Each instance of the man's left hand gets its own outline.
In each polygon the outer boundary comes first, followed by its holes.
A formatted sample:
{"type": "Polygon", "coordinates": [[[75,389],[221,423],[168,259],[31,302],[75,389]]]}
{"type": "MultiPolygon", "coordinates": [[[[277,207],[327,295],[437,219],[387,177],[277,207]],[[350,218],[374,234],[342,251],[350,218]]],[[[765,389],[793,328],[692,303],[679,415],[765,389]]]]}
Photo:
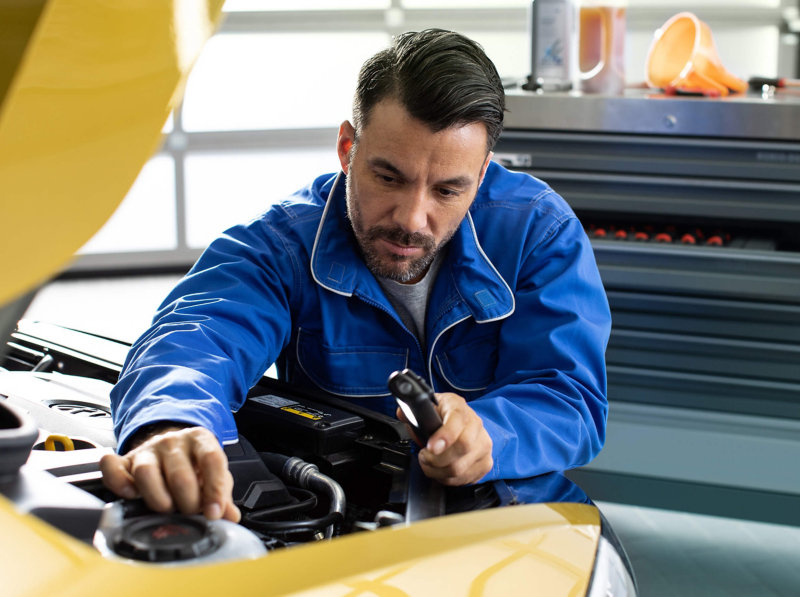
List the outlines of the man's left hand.
{"type": "MultiPolygon", "coordinates": [[[[477,482],[491,470],[493,465],[492,452],[492,440],[483,426],[483,421],[462,396],[452,393],[436,393],[439,404],[437,408],[444,424],[431,436],[427,444],[420,452],[419,461],[425,475],[449,486],[459,486],[477,482]]],[[[415,437],[402,411],[398,409],[397,416],[405,424],[411,435],[415,437]]]]}

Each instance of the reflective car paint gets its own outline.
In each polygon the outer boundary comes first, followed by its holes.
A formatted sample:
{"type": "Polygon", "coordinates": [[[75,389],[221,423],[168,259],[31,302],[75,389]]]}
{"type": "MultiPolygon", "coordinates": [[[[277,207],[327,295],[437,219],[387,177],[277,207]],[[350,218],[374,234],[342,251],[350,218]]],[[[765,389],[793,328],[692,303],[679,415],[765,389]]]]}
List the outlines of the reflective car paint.
{"type": "Polygon", "coordinates": [[[212,565],[177,567],[125,563],[104,559],[91,548],[33,517],[18,514],[7,500],[0,498],[0,527],[11,540],[0,542],[4,595],[8,597],[100,597],[113,593],[114,597],[166,596],[181,593],[196,597],[230,595],[239,597],[291,595],[320,596],[347,595],[455,595],[484,596],[528,593],[559,597],[585,595],[589,583],[600,533],[600,520],[597,508],[585,504],[563,503],[522,505],[449,516],[274,552],[260,559],[212,565]]]}
{"type": "Polygon", "coordinates": [[[129,190],[142,167],[160,143],[160,132],[174,105],[179,101],[188,75],[206,40],[214,33],[224,0],[49,0],[45,2],[16,2],[1,8],[4,51],[0,53],[0,218],[3,223],[0,250],[5,257],[0,264],[0,305],[15,298],[67,264],[75,252],[106,222],[129,190]]]}

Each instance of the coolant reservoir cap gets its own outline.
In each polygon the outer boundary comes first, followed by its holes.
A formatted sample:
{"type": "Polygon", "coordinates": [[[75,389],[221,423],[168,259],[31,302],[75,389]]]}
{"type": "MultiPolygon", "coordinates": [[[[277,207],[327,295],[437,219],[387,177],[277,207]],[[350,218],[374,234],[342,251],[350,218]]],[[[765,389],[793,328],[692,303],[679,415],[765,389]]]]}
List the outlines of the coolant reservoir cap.
{"type": "Polygon", "coordinates": [[[143,561],[156,562],[170,562],[191,559],[213,553],[220,545],[220,540],[205,520],[199,517],[191,517],[177,514],[143,516],[125,521],[120,532],[113,539],[112,548],[117,555],[143,561]]]}

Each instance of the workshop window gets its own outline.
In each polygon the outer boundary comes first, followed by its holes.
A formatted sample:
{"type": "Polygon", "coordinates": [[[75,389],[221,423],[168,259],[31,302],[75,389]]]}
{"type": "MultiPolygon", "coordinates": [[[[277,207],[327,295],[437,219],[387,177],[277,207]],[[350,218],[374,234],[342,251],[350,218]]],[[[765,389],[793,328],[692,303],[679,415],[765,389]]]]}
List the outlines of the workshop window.
{"type": "Polygon", "coordinates": [[[337,127],[350,116],[352,98],[360,68],[364,61],[390,43],[386,33],[309,33],[295,34],[222,34],[209,41],[189,79],[183,111],[183,124],[186,131],[211,131],[337,127]]]}
{"type": "Polygon", "coordinates": [[[144,167],[133,186],[119,207],[99,232],[79,250],[79,254],[107,253],[170,250],[177,248],[175,196],[175,169],[173,157],[160,155],[150,160],[144,167]]]}
{"type": "Polygon", "coordinates": [[[315,177],[327,172],[336,173],[340,167],[332,138],[330,146],[317,149],[277,149],[264,151],[190,154],[186,158],[186,206],[187,242],[190,248],[203,248],[228,227],[250,220],[272,205],[306,185],[315,177]]]}
{"type": "Polygon", "coordinates": [[[475,31],[463,30],[463,34],[479,43],[495,65],[501,78],[522,78],[528,74],[530,63],[529,41],[527,32],[523,31],[513,32],[475,31]]]}
{"type": "Polygon", "coordinates": [[[227,0],[223,8],[225,12],[252,11],[277,11],[324,10],[373,9],[388,9],[391,4],[391,0],[293,0],[289,1],[283,0],[227,0]]]}

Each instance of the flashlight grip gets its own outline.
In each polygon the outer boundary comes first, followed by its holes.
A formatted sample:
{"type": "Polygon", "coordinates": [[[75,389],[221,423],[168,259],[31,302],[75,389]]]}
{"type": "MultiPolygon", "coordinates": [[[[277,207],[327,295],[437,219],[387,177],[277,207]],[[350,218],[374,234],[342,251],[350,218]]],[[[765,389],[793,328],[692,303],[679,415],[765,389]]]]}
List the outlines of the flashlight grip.
{"type": "Polygon", "coordinates": [[[409,369],[405,369],[391,374],[388,381],[388,386],[390,390],[423,447],[427,446],[428,439],[442,426],[442,420],[436,408],[438,404],[433,391],[422,378],[409,369]]]}

